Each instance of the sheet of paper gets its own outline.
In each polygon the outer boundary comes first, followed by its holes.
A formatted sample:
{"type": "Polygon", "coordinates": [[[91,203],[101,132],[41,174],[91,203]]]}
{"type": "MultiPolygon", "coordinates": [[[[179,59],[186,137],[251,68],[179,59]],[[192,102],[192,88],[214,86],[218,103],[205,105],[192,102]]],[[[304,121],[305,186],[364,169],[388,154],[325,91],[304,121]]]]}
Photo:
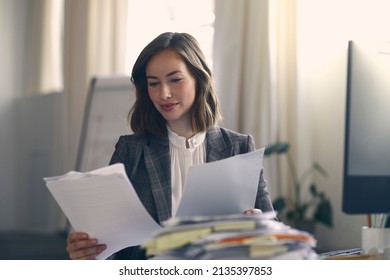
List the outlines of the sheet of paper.
{"type": "Polygon", "coordinates": [[[176,214],[177,217],[194,216],[201,215],[199,216],[238,214],[254,206],[256,197],[264,152],[264,148],[252,152],[239,155],[218,161],[190,167],[189,169],[182,199],[176,214]]]}
{"type": "Polygon", "coordinates": [[[87,173],[70,172],[62,176],[48,178],[44,178],[46,185],[69,220],[72,226],[76,231],[87,232],[93,237],[97,238],[99,243],[107,245],[107,249],[100,254],[96,259],[105,259],[114,253],[126,247],[130,246],[139,245],[152,237],[155,232],[161,229],[160,225],[154,221],[142,204],[137,195],[126,174],[123,164],[116,164],[87,173]]]}

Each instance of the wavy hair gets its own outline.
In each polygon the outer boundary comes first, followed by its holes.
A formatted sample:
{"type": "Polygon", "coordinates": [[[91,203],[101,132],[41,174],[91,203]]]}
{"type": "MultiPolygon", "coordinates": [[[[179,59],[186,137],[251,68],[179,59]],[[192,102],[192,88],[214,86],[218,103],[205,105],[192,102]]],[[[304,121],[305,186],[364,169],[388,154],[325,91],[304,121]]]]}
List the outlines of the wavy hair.
{"type": "Polygon", "coordinates": [[[134,105],[129,112],[128,119],[131,129],[136,135],[148,137],[158,135],[162,135],[166,133],[166,121],[154,106],[149,96],[146,75],[146,68],[148,63],[152,57],[161,52],[168,49],[176,51],[182,57],[188,68],[194,76],[196,80],[196,91],[195,100],[192,109],[192,127],[195,132],[202,132],[213,126],[222,118],[220,111],[213,78],[211,71],[206,61],[203,53],[198,43],[194,37],[187,33],[182,33],[166,32],[158,36],[153,40],[142,50],[135,63],[132,71],[131,80],[136,89],[136,100],[134,105]]]}

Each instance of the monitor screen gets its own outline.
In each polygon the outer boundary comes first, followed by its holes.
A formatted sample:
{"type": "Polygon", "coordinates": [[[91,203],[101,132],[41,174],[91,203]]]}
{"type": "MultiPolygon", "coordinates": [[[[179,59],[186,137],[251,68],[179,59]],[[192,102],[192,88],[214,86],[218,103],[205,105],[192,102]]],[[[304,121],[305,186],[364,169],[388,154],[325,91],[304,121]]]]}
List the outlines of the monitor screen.
{"type": "Polygon", "coordinates": [[[345,213],[354,214],[383,213],[390,212],[390,42],[366,42],[350,41],[348,47],[347,95],[346,110],[346,121],[344,163],[343,202],[342,208],[345,213]]]}

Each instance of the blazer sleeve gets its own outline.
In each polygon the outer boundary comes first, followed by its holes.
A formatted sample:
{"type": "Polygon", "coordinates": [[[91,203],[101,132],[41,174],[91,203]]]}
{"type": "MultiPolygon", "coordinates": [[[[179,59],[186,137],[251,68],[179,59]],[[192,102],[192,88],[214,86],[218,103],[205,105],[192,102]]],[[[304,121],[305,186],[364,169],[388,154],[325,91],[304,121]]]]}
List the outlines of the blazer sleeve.
{"type": "MultiPolygon", "coordinates": [[[[126,136],[120,136],[115,146],[115,149],[110,160],[109,165],[117,163],[123,163],[129,176],[128,165],[129,150],[126,144],[126,136]]],[[[131,246],[133,247],[128,247],[121,250],[115,253],[106,259],[113,260],[145,260],[147,259],[145,250],[138,246],[131,246]]]]}
{"type": "MultiPolygon", "coordinates": [[[[255,202],[255,208],[257,208],[263,211],[263,212],[274,211],[274,210],[271,199],[270,198],[267,186],[267,181],[265,180],[264,169],[263,167],[260,172],[259,182],[258,185],[258,189],[255,202]]],[[[248,135],[248,152],[254,151],[255,147],[255,143],[253,137],[250,135],[248,135]]]]}
{"type": "Polygon", "coordinates": [[[115,146],[115,149],[110,160],[109,165],[111,165],[117,163],[124,163],[126,162],[125,157],[126,157],[128,153],[126,144],[125,137],[124,136],[120,136],[115,146]]]}

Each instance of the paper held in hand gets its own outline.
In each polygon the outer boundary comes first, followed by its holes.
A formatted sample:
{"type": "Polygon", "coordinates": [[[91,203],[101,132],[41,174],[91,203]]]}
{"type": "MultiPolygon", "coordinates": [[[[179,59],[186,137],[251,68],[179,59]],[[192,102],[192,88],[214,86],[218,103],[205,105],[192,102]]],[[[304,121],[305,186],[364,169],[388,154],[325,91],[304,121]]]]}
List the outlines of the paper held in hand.
{"type": "MultiPolygon", "coordinates": [[[[153,236],[161,227],[149,214],[144,207],[126,174],[123,164],[116,164],[88,172],[82,173],[72,171],[61,176],[44,178],[47,186],[72,226],[77,231],[86,232],[92,237],[97,238],[99,243],[107,245],[107,249],[100,254],[96,259],[106,259],[114,253],[126,247],[139,245],[153,236]]],[[[218,161],[190,167],[181,203],[176,216],[220,215],[241,213],[245,210],[254,206],[264,151],[264,148],[259,150],[218,161]]]]}

